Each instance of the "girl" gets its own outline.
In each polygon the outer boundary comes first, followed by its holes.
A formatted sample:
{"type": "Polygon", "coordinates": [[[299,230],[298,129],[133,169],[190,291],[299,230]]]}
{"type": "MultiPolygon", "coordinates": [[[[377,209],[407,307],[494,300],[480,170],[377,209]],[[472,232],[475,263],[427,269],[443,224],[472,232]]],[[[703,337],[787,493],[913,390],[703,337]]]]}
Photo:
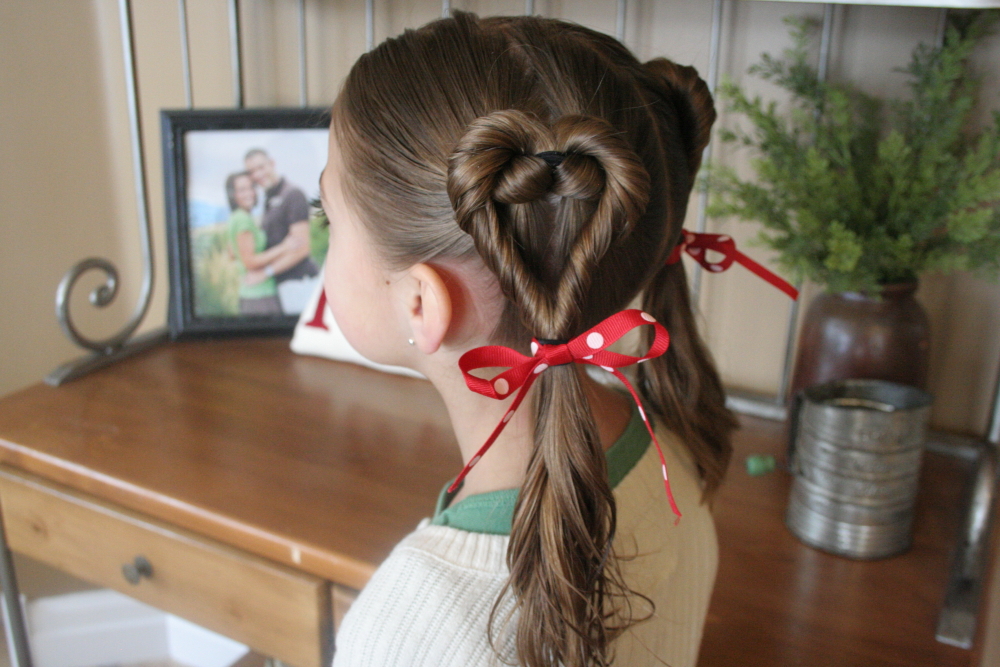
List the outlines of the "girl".
{"type": "Polygon", "coordinates": [[[722,386],[694,325],[683,266],[667,261],[679,239],[688,196],[715,114],[709,92],[694,70],[660,58],[641,65],[617,40],[577,25],[535,17],[486,17],[460,12],[387,41],[355,63],[333,108],[329,160],[320,183],[331,236],[324,277],[329,305],[349,342],[372,361],[410,367],[426,376],[441,391],[467,468],[442,490],[434,515],[403,540],[382,564],[338,628],[334,666],[455,665],[694,665],[715,573],[718,547],[707,505],[726,469],[735,419],[725,407],[722,386]],[[643,333],[642,354],[652,358],[636,368],[641,404],[587,374],[585,363],[605,365],[614,373],[630,359],[603,350],[629,329],[643,333]],[[495,377],[486,367],[512,367],[495,377]],[[663,494],[665,469],[673,496],[663,494]],[[684,518],[675,523],[673,498],[684,518]]]}

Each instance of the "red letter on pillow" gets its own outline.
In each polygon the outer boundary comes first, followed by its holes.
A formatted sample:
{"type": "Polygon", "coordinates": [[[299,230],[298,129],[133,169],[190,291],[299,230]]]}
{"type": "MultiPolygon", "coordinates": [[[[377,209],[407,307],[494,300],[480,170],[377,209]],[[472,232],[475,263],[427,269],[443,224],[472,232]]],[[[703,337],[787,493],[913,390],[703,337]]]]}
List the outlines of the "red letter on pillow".
{"type": "Polygon", "coordinates": [[[310,321],[306,323],[306,326],[329,330],[329,328],[324,321],[324,316],[327,300],[324,289],[320,295],[314,315],[310,321]]]}

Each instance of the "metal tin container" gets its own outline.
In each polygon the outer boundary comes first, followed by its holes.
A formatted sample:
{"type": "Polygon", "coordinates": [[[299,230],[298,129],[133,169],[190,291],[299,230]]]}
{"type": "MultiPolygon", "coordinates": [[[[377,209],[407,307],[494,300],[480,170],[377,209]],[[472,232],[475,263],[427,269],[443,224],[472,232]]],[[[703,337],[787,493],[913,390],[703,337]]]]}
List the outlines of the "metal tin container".
{"type": "Polygon", "coordinates": [[[788,528],[805,543],[826,551],[858,559],[884,558],[904,551],[910,546],[912,521],[922,452],[932,397],[917,388],[878,380],[854,379],[837,381],[811,387],[800,393],[793,410],[789,457],[794,478],[786,518],[788,528]]]}

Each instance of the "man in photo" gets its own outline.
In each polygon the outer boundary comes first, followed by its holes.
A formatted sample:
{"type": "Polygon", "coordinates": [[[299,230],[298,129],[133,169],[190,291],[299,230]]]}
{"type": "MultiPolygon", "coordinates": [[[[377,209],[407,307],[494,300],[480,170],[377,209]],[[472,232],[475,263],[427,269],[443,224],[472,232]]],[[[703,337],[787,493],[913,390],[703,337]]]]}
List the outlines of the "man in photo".
{"type": "Polygon", "coordinates": [[[244,158],[245,169],[255,184],[264,191],[265,199],[261,226],[266,236],[266,249],[281,245],[286,249],[262,269],[265,276],[275,278],[283,311],[287,314],[297,314],[301,312],[316,285],[318,269],[310,256],[309,204],[302,190],[289,182],[276,171],[274,161],[264,149],[254,148],[247,152],[244,158]]]}

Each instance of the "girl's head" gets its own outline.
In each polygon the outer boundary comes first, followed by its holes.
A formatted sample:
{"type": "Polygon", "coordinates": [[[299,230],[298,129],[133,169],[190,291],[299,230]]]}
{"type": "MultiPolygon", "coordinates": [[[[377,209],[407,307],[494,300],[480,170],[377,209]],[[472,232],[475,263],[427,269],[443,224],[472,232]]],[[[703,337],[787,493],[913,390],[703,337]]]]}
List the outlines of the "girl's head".
{"type": "MultiPolygon", "coordinates": [[[[536,17],[479,17],[458,11],[452,16],[386,41],[355,63],[332,110],[331,155],[343,196],[361,225],[338,251],[336,233],[331,239],[331,261],[339,251],[340,269],[328,260],[327,270],[364,272],[376,263],[398,270],[428,262],[486,275],[470,298],[495,305],[485,339],[527,351],[531,338],[571,339],[638,299],[672,334],[668,353],[639,367],[639,385],[649,408],[689,445],[710,494],[720,481],[729,457],[729,434],[736,422],[726,409],[720,381],[695,329],[682,264],[664,264],[679,237],[690,191],[715,114],[707,88],[693,69],[660,58],[643,64],[615,39],[575,24],[536,17]],[[566,156],[554,167],[540,154],[556,151],[566,156]]],[[[610,549],[615,527],[615,509],[603,454],[575,364],[548,369],[536,384],[535,443],[517,505],[508,553],[510,586],[518,601],[517,647],[521,664],[602,664],[609,660],[608,646],[625,623],[608,615],[619,609],[621,582],[610,549]]],[[[382,289],[372,270],[371,291],[382,289]]]]}
{"type": "Polygon", "coordinates": [[[252,210],[257,202],[257,196],[253,181],[247,172],[238,172],[229,175],[226,180],[225,187],[228,200],[231,211],[235,211],[238,208],[247,211],[252,210]]]}

